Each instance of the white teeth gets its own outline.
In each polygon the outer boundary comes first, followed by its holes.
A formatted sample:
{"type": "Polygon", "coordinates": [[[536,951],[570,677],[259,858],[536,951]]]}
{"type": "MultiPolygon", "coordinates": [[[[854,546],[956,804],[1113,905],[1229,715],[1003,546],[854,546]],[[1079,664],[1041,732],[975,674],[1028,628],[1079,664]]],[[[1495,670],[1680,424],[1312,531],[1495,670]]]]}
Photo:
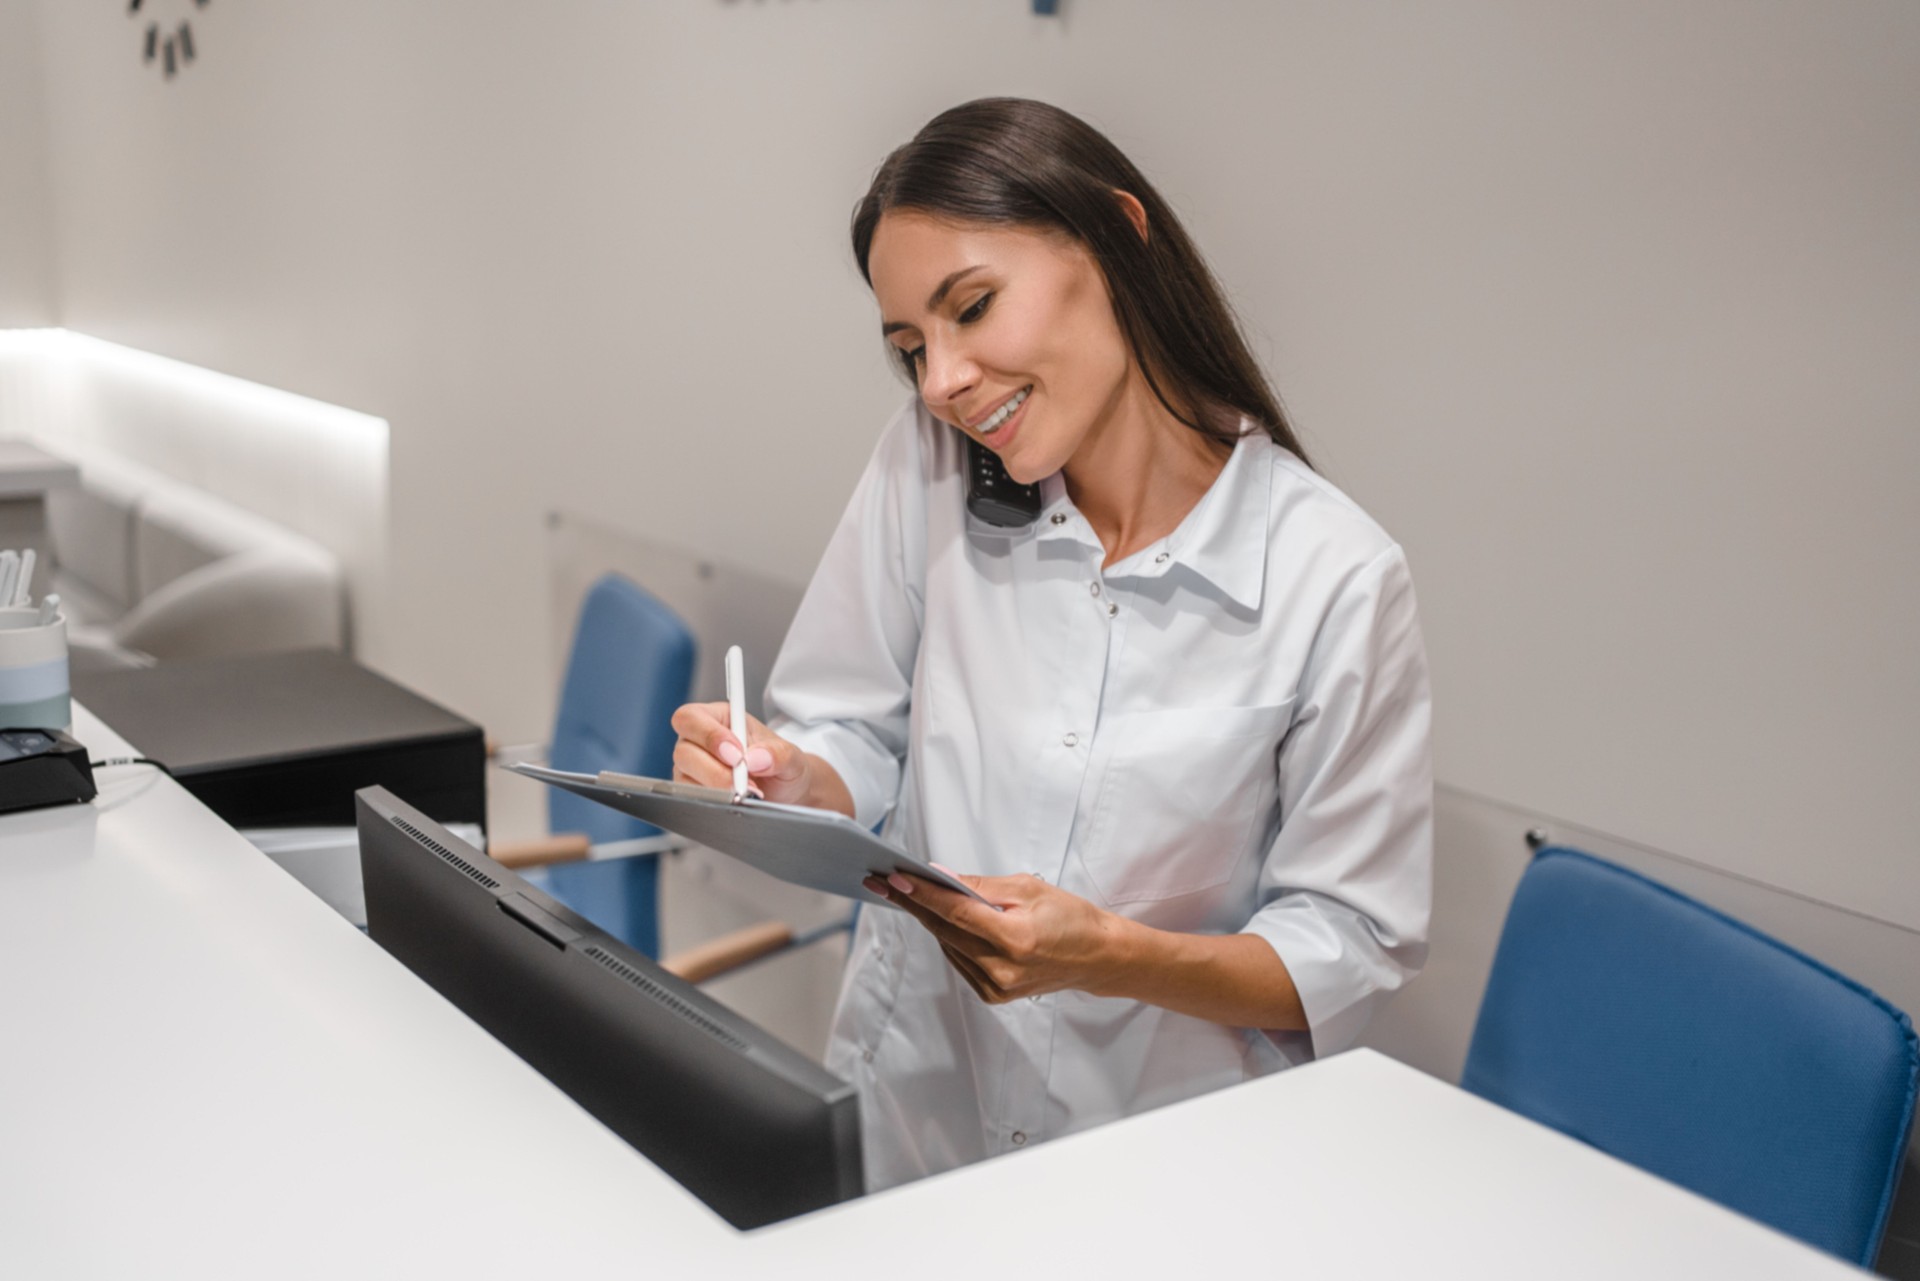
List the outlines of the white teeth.
{"type": "Polygon", "coordinates": [[[1023,388],[998,410],[978,426],[982,435],[990,435],[1002,425],[1022,404],[1030,392],[1030,388],[1023,388]]]}

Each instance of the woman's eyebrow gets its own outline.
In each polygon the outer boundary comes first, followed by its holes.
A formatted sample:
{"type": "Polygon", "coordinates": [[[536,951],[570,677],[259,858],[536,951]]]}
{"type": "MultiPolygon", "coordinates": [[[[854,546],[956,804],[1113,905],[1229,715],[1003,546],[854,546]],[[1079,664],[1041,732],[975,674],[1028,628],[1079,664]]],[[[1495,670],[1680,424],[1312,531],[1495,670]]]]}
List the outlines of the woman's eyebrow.
{"type": "Polygon", "coordinates": [[[966,276],[976,271],[984,269],[984,264],[976,264],[959,269],[945,277],[931,294],[926,304],[926,309],[930,311],[937,308],[955,285],[966,276]]]}
{"type": "MultiPolygon", "coordinates": [[[[984,269],[985,264],[974,264],[959,269],[947,275],[937,286],[929,297],[925,306],[928,311],[936,310],[955,285],[969,274],[984,269]]],[[[883,323],[882,332],[883,337],[889,336],[893,333],[913,327],[905,322],[896,322],[883,323]]]]}

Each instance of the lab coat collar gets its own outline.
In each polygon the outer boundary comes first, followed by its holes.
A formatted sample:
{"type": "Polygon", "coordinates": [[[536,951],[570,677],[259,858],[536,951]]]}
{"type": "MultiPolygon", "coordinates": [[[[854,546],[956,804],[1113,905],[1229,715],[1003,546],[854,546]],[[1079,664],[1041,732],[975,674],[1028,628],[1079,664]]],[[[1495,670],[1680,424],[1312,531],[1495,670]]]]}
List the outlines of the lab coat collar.
{"type": "Polygon", "coordinates": [[[1143,569],[1166,570],[1179,563],[1203,577],[1245,608],[1258,610],[1263,596],[1269,539],[1273,443],[1264,431],[1242,420],[1242,433],[1220,475],[1180,525],[1163,541],[1168,560],[1153,564],[1160,551],[1150,547],[1138,555],[1145,558],[1143,569]]]}
{"type": "MultiPolygon", "coordinates": [[[[1266,573],[1274,443],[1264,431],[1243,419],[1241,435],[1220,475],[1171,534],[1104,571],[1108,577],[1158,578],[1179,565],[1203,577],[1230,598],[1248,609],[1260,608],[1266,573]]],[[[1098,539],[1067,495],[1063,475],[1057,473],[1041,481],[1042,509],[1034,528],[1039,539],[1071,539],[1098,548],[1098,539]]]]}

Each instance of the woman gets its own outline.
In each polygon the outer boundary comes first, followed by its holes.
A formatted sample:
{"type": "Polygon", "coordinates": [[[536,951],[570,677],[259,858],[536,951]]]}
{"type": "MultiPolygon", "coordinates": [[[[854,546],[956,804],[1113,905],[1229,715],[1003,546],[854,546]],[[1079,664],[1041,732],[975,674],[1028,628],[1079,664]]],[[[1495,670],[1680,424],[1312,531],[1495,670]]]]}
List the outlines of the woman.
{"type": "Polygon", "coordinates": [[[675,777],[725,787],[740,756],[768,799],[838,810],[959,875],[998,910],[912,877],[868,882],[900,910],[861,913],[827,1059],[861,1090],[869,1185],[876,1189],[1253,1077],[1342,1048],[1423,962],[1430,892],[1431,798],[1428,674],[1401,550],[1350,501],[1312,471],[1205,266],[1166,204],[1109,140],[1065,111],[1003,98],[946,111],[885,161],[853,216],[853,250],[879,304],[883,334],[919,393],[889,425],[806,594],[766,691],[772,725],[752,724],[745,746],[728,734],[724,704],[678,710],[675,777]],[[1041,512],[1029,528],[1002,530],[967,515],[967,439],[991,449],[1015,481],[1040,485],[1041,512]]]}

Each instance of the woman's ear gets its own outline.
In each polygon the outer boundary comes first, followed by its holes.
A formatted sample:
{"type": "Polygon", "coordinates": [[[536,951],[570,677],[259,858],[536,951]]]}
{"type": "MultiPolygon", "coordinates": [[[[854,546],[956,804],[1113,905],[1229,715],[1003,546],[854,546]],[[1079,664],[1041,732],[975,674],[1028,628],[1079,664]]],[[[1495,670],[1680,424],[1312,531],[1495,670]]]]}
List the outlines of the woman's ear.
{"type": "Polygon", "coordinates": [[[1131,193],[1116,188],[1112,194],[1144,243],[1149,241],[1149,228],[1147,214],[1141,201],[1131,193]]]}

